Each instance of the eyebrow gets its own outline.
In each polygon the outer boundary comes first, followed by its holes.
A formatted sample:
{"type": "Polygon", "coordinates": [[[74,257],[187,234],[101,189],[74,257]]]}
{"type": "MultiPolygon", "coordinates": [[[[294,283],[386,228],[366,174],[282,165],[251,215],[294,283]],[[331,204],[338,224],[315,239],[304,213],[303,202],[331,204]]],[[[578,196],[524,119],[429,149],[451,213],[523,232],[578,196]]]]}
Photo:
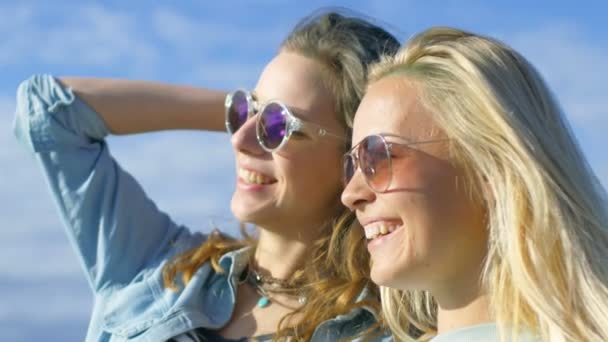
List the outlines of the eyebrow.
{"type": "MultiPolygon", "coordinates": [[[[275,100],[280,102],[287,107],[290,112],[299,119],[303,120],[308,122],[308,120],[302,118],[304,111],[290,105],[281,100],[277,99],[272,99],[270,100],[264,101],[264,103],[270,102],[275,100]]],[[[253,99],[256,101],[260,102],[257,92],[253,89],[250,93],[253,99]]]]}

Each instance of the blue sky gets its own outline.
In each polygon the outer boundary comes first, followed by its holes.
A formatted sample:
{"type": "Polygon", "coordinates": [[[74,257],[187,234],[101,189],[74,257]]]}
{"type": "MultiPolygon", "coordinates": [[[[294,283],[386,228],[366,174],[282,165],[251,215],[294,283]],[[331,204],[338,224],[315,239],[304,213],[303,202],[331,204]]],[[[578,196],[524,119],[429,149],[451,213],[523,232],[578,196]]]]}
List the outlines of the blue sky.
{"type": "MultiPolygon", "coordinates": [[[[180,83],[225,89],[253,86],[264,65],[275,53],[280,42],[301,17],[322,6],[344,6],[373,17],[403,40],[416,32],[433,25],[454,26],[497,37],[518,49],[540,70],[561,103],[592,166],[606,187],[608,183],[608,137],[608,100],[605,83],[608,73],[608,30],[604,24],[607,5],[600,2],[544,1],[440,1],[436,0],[372,1],[204,1],[123,1],[62,1],[42,2],[0,0],[0,217],[0,333],[5,340],[83,341],[91,307],[91,296],[75,258],[68,245],[41,175],[31,156],[16,145],[11,132],[15,90],[19,82],[34,73],[44,72],[63,76],[70,75],[132,78],[180,83]]],[[[167,132],[110,139],[111,150],[123,166],[137,177],[159,206],[171,214],[175,220],[196,229],[207,230],[216,225],[232,233],[236,229],[228,207],[234,176],[232,156],[227,135],[196,132],[167,132]]]]}

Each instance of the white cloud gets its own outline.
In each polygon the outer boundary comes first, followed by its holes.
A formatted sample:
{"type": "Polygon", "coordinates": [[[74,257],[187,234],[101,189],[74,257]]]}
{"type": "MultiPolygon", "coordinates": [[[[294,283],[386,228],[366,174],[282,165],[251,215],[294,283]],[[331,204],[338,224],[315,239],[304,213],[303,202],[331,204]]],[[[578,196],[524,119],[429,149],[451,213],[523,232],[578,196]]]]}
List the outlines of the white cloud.
{"type": "Polygon", "coordinates": [[[366,2],[366,10],[364,14],[372,16],[374,18],[392,18],[395,25],[403,25],[402,21],[406,20],[409,21],[416,19],[408,16],[404,16],[404,14],[416,11],[420,6],[420,4],[413,0],[404,0],[400,1],[388,0],[375,0],[366,2]]]}
{"type": "Polygon", "coordinates": [[[217,52],[217,49],[233,50],[242,54],[247,54],[257,50],[277,49],[281,41],[286,35],[291,27],[284,23],[278,22],[273,25],[267,26],[253,25],[245,27],[224,18],[219,21],[213,21],[214,17],[206,20],[197,19],[169,8],[156,8],[152,14],[152,22],[158,36],[176,48],[185,50],[196,58],[201,57],[195,53],[217,52]]]}
{"type": "Polygon", "coordinates": [[[159,52],[140,32],[139,21],[135,15],[112,11],[98,5],[88,5],[52,8],[18,4],[13,6],[0,6],[0,38],[0,64],[20,64],[25,59],[32,62],[93,66],[104,66],[128,63],[141,67],[157,62],[159,52]]]}
{"type": "Polygon", "coordinates": [[[275,50],[291,27],[287,21],[266,25],[235,26],[232,22],[224,20],[213,21],[213,17],[205,20],[168,8],[151,9],[140,13],[112,9],[98,5],[82,5],[47,7],[18,4],[11,7],[0,5],[0,65],[20,65],[24,63],[45,64],[54,66],[69,65],[72,69],[80,66],[129,68],[128,74],[150,76],[163,71],[162,66],[171,62],[175,80],[189,83],[198,82],[217,87],[228,87],[252,83],[261,70],[261,62],[275,50]]]}
{"type": "Polygon", "coordinates": [[[235,63],[228,63],[217,62],[213,63],[209,63],[196,67],[192,72],[191,76],[192,80],[201,84],[214,84],[227,89],[233,89],[240,87],[253,88],[257,80],[263,69],[263,65],[250,65],[235,63]]]}
{"type": "Polygon", "coordinates": [[[64,62],[67,53],[72,56],[76,63],[95,65],[101,65],[114,64],[126,61],[130,62],[145,63],[154,62],[157,58],[157,51],[138,31],[138,18],[132,15],[109,11],[99,6],[86,6],[77,10],[73,17],[78,19],[68,23],[63,27],[55,28],[47,33],[47,41],[41,51],[47,61],[58,63],[64,62]]]}
{"type": "MultiPolygon", "coordinates": [[[[15,102],[13,99],[6,96],[0,96],[0,123],[4,128],[8,129],[12,126],[6,126],[11,123],[13,114],[15,110],[15,102]]],[[[0,139],[4,139],[0,142],[5,142],[8,136],[4,134],[0,135],[0,139]]]]}
{"type": "Polygon", "coordinates": [[[195,37],[205,37],[205,41],[213,40],[218,41],[222,39],[221,35],[215,30],[211,30],[207,27],[203,27],[204,23],[198,23],[193,20],[174,11],[169,9],[156,9],[152,15],[152,19],[156,32],[161,39],[176,46],[189,48],[193,47],[204,39],[195,39],[195,37]],[[215,34],[203,34],[211,32],[215,34]]]}
{"type": "Polygon", "coordinates": [[[11,64],[19,61],[22,56],[26,53],[28,45],[28,41],[32,38],[28,27],[34,18],[34,11],[31,6],[19,5],[15,5],[10,9],[6,6],[0,6],[0,36],[2,39],[0,42],[0,64],[11,64]],[[18,29],[20,34],[16,34],[18,29]]]}
{"type": "Polygon", "coordinates": [[[38,232],[34,234],[23,234],[18,237],[10,237],[1,236],[6,241],[13,241],[14,243],[4,245],[0,254],[0,273],[4,279],[17,279],[24,282],[43,282],[46,280],[61,277],[84,277],[83,272],[78,264],[75,253],[70,247],[63,231],[62,227],[58,226],[48,228],[46,232],[38,232]]]}
{"type": "Polygon", "coordinates": [[[539,27],[535,29],[523,31],[510,35],[513,46],[524,54],[540,71],[553,89],[558,94],[558,98],[565,108],[566,112],[576,123],[592,129],[600,129],[604,130],[608,128],[608,117],[606,112],[608,107],[608,99],[605,95],[605,84],[608,73],[608,47],[591,40],[576,25],[565,23],[560,23],[539,27]]]}
{"type": "MultiPolygon", "coordinates": [[[[93,296],[83,277],[66,277],[58,276],[45,279],[40,279],[36,281],[31,281],[15,278],[5,278],[1,287],[3,294],[7,294],[7,289],[11,296],[3,296],[0,308],[0,322],[12,319],[19,318],[31,321],[44,321],[48,322],[73,321],[90,315],[93,296]]],[[[44,268],[44,258],[40,258],[38,269],[44,268]]],[[[31,270],[33,273],[38,270],[31,270]]]]}

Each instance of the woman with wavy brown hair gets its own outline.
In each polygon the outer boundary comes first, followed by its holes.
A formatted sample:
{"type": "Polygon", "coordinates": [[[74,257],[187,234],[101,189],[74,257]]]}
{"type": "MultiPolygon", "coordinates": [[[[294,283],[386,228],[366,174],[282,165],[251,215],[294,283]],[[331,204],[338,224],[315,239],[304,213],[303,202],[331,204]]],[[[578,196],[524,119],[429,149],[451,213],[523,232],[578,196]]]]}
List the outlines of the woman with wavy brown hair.
{"type": "Polygon", "coordinates": [[[559,107],[539,74],[520,54],[497,40],[451,28],[432,28],[415,36],[395,55],[372,67],[368,88],[356,115],[353,130],[353,149],[345,157],[345,175],[349,182],[343,194],[343,203],[355,211],[369,241],[367,246],[372,260],[371,278],[381,286],[383,312],[397,340],[468,341],[608,341],[608,209],[606,194],[585,159],[559,107]]]}
{"type": "MultiPolygon", "coordinates": [[[[353,115],[363,93],[368,65],[399,48],[395,38],[379,27],[356,17],[329,12],[307,18],[293,30],[261,75],[253,91],[240,89],[227,94],[218,91],[148,82],[110,79],[56,78],[46,75],[33,76],[19,87],[15,135],[38,158],[95,295],[94,307],[87,341],[195,341],[288,340],[325,341],[381,338],[376,322],[377,290],[368,284],[366,259],[347,266],[326,263],[327,245],[341,243],[330,239],[334,224],[348,224],[352,221],[338,199],[342,188],[340,158],[348,146],[353,115]],[[236,160],[237,184],[230,207],[240,221],[255,224],[259,230],[257,239],[236,240],[217,233],[199,234],[175,223],[148,198],[138,183],[112,158],[104,138],[109,134],[130,134],[171,129],[229,130],[236,160]]],[[[360,232],[354,231],[350,239],[361,239],[360,232]]]]}

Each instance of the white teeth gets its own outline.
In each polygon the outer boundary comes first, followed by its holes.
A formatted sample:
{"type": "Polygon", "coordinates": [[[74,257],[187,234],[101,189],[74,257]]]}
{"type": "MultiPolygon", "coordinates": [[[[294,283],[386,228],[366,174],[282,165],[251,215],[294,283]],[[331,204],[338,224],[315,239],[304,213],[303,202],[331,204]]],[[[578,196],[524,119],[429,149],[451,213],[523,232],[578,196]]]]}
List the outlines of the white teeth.
{"type": "Polygon", "coordinates": [[[367,239],[373,239],[377,234],[378,236],[378,231],[377,226],[373,225],[372,226],[368,226],[364,228],[365,234],[367,239]]]}
{"type": "Polygon", "coordinates": [[[365,235],[368,240],[374,239],[382,235],[388,234],[396,230],[399,227],[393,224],[387,224],[382,222],[380,223],[375,223],[365,226],[364,229],[365,235]]]}
{"type": "Polygon", "coordinates": [[[238,173],[239,177],[247,183],[252,184],[266,184],[271,183],[272,179],[261,174],[248,170],[241,168],[239,168],[238,173]]]}

